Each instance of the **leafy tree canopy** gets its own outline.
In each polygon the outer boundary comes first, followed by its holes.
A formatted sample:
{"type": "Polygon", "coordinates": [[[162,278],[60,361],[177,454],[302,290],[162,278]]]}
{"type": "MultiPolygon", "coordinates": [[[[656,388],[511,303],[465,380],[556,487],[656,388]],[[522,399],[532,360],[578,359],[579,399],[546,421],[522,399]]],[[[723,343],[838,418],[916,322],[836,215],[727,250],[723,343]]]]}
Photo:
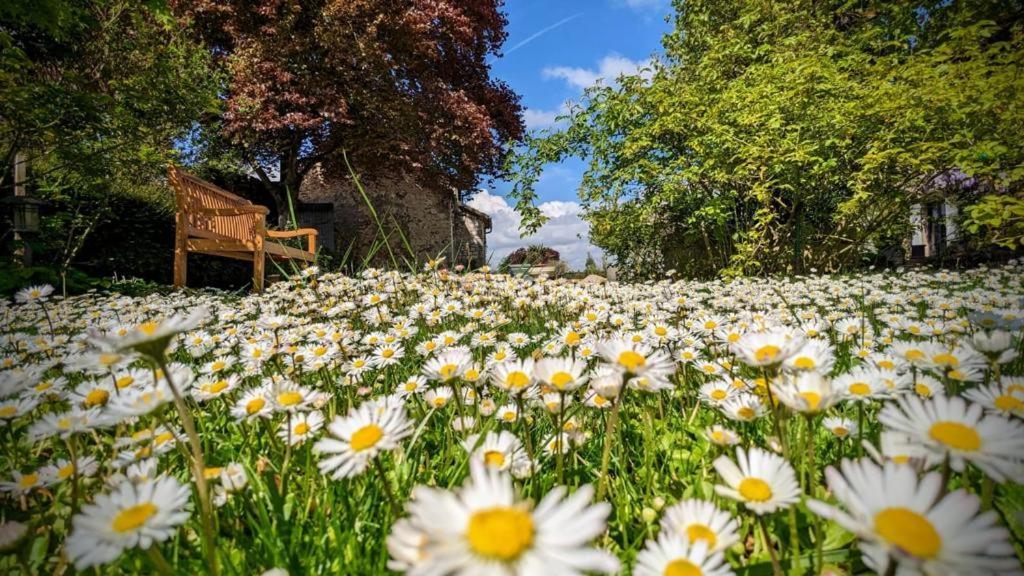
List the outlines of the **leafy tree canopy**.
{"type": "Polygon", "coordinates": [[[866,254],[906,238],[909,205],[934,198],[939,184],[962,172],[977,182],[968,209],[970,228],[1011,246],[1023,239],[1021,182],[1024,175],[1024,33],[1021,1],[844,1],[675,0],[675,29],[663,39],[664,53],[643,73],[590,89],[563,119],[564,125],[528,138],[508,163],[527,233],[544,221],[535,204],[534,185],[545,164],[573,155],[590,159],[579,192],[591,229],[590,240],[628,267],[644,273],[671,267],[696,275],[835,269],[856,265],[866,254]],[[1008,206],[1016,207],[1015,221],[1003,216],[1008,206]]]}
{"type": "MultiPolygon", "coordinates": [[[[226,111],[215,126],[232,143],[242,146],[242,159],[270,186],[271,170],[280,167],[280,180],[294,194],[305,175],[316,165],[344,174],[343,150],[369,175],[385,175],[397,169],[415,173],[426,183],[463,190],[473,189],[481,175],[498,174],[509,142],[519,139],[523,131],[518,98],[505,84],[489,76],[488,56],[496,55],[506,36],[501,0],[315,0],[309,1],[171,0],[172,7],[224,61],[229,77],[226,87],[226,111]]],[[[286,199],[277,193],[279,208],[286,206],[286,199]]]]}

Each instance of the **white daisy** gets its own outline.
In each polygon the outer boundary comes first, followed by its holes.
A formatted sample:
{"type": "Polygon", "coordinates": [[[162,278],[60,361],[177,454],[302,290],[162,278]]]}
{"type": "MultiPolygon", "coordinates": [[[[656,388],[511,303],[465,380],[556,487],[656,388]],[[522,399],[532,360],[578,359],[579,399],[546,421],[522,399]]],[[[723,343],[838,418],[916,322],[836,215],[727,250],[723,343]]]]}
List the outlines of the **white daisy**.
{"type": "Polygon", "coordinates": [[[156,480],[136,483],[128,481],[122,483],[108,493],[98,495],[93,502],[82,507],[82,511],[72,519],[72,530],[66,541],[65,548],[69,558],[78,570],[109,563],[117,558],[124,550],[136,547],[146,549],[155,543],[168,540],[189,517],[188,507],[190,494],[189,487],[180,483],[172,477],[163,477],[156,480]]]}
{"type": "Polygon", "coordinates": [[[724,455],[718,457],[712,464],[727,485],[716,485],[715,490],[718,494],[741,502],[754,513],[762,515],[786,508],[798,501],[800,492],[792,466],[782,457],[759,448],[754,447],[747,450],[736,448],[737,464],[724,455]]]}
{"type": "Polygon", "coordinates": [[[837,523],[862,539],[860,546],[867,566],[880,573],[886,572],[891,558],[895,558],[900,566],[899,574],[1000,574],[1019,573],[1020,569],[1008,531],[997,524],[999,516],[993,511],[979,513],[980,503],[978,498],[961,489],[944,495],[941,474],[932,472],[919,479],[913,468],[889,462],[881,466],[865,458],[857,461],[843,460],[840,471],[830,466],[825,473],[829,487],[843,509],[811,499],[807,504],[813,512],[837,523]]]}
{"type": "Polygon", "coordinates": [[[365,403],[358,408],[353,410],[345,417],[336,416],[328,428],[331,437],[319,439],[313,447],[313,452],[329,455],[318,462],[318,467],[322,473],[336,479],[354,476],[361,474],[373,458],[382,452],[396,449],[403,438],[413,433],[413,422],[407,418],[404,408],[393,406],[382,410],[379,405],[372,403],[365,403]]]}
{"type": "MultiPolygon", "coordinates": [[[[608,503],[589,504],[593,490],[585,485],[566,499],[564,486],[551,490],[533,510],[528,502],[517,498],[509,475],[489,468],[478,462],[471,462],[469,481],[456,492],[421,486],[416,488],[409,504],[409,524],[400,523],[404,530],[423,537],[416,558],[402,558],[411,564],[407,570],[409,575],[446,574],[533,575],[540,574],[576,574],[584,572],[613,573],[619,569],[619,562],[610,554],[586,545],[605,530],[605,519],[610,511],[608,503]]],[[[389,536],[389,549],[394,549],[402,533],[389,536]]]]}

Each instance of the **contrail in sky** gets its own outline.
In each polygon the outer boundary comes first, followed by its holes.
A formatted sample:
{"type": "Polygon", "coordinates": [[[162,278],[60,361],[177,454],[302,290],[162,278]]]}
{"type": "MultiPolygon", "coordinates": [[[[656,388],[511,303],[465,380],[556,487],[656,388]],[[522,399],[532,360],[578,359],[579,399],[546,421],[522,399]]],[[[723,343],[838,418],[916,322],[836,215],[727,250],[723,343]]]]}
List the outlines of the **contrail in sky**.
{"type": "Polygon", "coordinates": [[[504,52],[504,55],[508,55],[543,35],[579,17],[584,14],[580,12],[563,19],[531,35],[525,39],[519,42],[504,52]]]}

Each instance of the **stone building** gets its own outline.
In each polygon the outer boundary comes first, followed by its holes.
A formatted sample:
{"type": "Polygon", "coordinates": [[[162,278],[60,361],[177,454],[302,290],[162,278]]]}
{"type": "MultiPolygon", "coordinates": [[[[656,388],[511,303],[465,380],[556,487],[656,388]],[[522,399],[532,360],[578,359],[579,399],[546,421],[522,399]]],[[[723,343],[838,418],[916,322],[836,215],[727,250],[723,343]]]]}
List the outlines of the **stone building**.
{"type": "Polygon", "coordinates": [[[487,264],[486,235],[491,229],[491,217],[464,204],[455,190],[443,191],[424,186],[406,175],[361,182],[374,210],[369,207],[350,177],[337,178],[328,176],[318,169],[313,169],[305,179],[299,193],[300,202],[319,207],[320,223],[307,220],[305,224],[320,228],[332,226],[333,246],[325,245],[324,249],[339,255],[349,252],[349,258],[361,260],[375,250],[371,261],[376,265],[391,264],[391,253],[400,265],[416,262],[420,264],[443,255],[452,265],[461,264],[471,268],[487,264]],[[325,205],[331,205],[330,216],[323,218],[325,205]],[[390,247],[390,253],[383,243],[385,237],[390,247]]]}

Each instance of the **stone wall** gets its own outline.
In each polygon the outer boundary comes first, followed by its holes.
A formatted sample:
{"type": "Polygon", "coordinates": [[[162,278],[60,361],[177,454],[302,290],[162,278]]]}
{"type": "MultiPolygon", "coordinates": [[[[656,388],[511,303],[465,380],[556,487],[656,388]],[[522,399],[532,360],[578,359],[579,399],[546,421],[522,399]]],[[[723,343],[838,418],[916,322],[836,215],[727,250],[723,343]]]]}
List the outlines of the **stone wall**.
{"type": "Polygon", "coordinates": [[[486,239],[482,224],[470,214],[464,215],[453,193],[443,193],[427,188],[404,176],[361,182],[374,207],[383,229],[382,233],[370,209],[349,177],[327,179],[321,171],[315,169],[306,177],[300,190],[300,200],[306,202],[329,202],[334,204],[335,224],[335,254],[342,255],[351,247],[350,259],[357,258],[361,261],[376,245],[380,245],[372,260],[374,265],[391,265],[391,257],[381,241],[387,235],[391,251],[400,266],[413,259],[420,263],[440,255],[447,256],[451,262],[458,250],[473,254],[474,265],[483,264],[486,239]]]}
{"type": "Polygon", "coordinates": [[[455,254],[453,259],[456,263],[460,263],[472,268],[478,267],[487,263],[486,242],[487,222],[478,215],[460,206],[457,212],[455,231],[455,254]]]}

